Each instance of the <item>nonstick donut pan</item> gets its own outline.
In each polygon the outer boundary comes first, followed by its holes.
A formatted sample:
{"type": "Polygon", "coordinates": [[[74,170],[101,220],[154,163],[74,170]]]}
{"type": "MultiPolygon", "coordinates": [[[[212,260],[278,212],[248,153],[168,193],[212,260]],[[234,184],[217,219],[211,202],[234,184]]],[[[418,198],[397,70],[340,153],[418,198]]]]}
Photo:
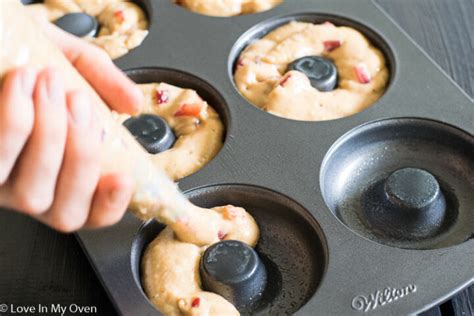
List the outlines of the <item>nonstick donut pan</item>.
{"type": "MultiPolygon", "coordinates": [[[[256,218],[261,230],[261,238],[256,249],[267,266],[268,284],[261,306],[250,313],[270,315],[416,314],[442,302],[474,280],[474,107],[471,100],[406,36],[374,2],[367,0],[286,0],[282,5],[263,13],[226,18],[217,18],[192,13],[167,0],[139,1],[150,18],[150,32],[141,46],[114,62],[138,83],[163,81],[183,87],[193,88],[219,112],[226,128],[224,147],[214,159],[198,172],[181,180],[178,185],[195,204],[205,207],[232,204],[244,207],[256,218]],[[248,43],[289,20],[348,25],[359,30],[384,52],[391,73],[389,85],[384,95],[372,106],[358,114],[338,120],[315,122],[296,121],[274,116],[258,109],[243,98],[235,87],[232,74],[237,56],[248,43]]],[[[119,313],[126,315],[159,315],[158,311],[150,304],[141,287],[139,262],[143,250],[163,227],[154,221],[144,223],[128,213],[121,222],[112,227],[96,231],[81,231],[77,236],[119,313]]]]}

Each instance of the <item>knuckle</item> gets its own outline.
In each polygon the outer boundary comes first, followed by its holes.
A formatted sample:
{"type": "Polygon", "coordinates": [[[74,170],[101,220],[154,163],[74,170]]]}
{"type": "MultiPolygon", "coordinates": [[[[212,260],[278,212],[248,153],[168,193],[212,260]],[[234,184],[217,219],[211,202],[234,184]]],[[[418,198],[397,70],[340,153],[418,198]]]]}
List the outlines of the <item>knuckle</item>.
{"type": "Polygon", "coordinates": [[[78,228],[68,223],[62,222],[60,223],[54,223],[52,226],[54,229],[62,233],[71,233],[77,230],[78,228]]]}
{"type": "Polygon", "coordinates": [[[22,195],[17,195],[15,200],[17,208],[23,211],[27,214],[32,215],[40,215],[46,212],[51,206],[52,202],[52,198],[45,195],[25,194],[20,194],[22,195]]]}
{"type": "Polygon", "coordinates": [[[80,226],[78,226],[70,222],[64,221],[63,221],[59,223],[55,223],[52,227],[58,231],[62,233],[70,233],[74,232],[80,228],[80,226]]]}
{"type": "Polygon", "coordinates": [[[65,210],[60,210],[57,214],[53,220],[53,228],[61,232],[66,233],[70,233],[78,230],[84,225],[86,220],[86,216],[82,215],[86,212],[80,211],[73,212],[65,210]],[[81,215],[76,214],[80,213],[81,215]]]}
{"type": "Polygon", "coordinates": [[[121,210],[116,210],[118,209],[107,212],[107,215],[102,216],[99,221],[99,226],[104,227],[113,225],[117,223],[121,220],[123,213],[121,210]]]}

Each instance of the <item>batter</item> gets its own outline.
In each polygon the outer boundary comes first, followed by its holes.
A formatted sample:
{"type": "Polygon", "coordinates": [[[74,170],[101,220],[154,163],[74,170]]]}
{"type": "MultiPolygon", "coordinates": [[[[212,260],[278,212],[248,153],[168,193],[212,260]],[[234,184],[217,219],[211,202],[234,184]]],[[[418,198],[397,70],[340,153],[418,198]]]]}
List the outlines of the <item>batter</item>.
{"type": "Polygon", "coordinates": [[[259,108],[275,115],[295,120],[314,121],[330,120],[350,116],[363,110],[378,100],[386,89],[389,75],[384,56],[380,50],[376,48],[358,31],[349,27],[338,27],[329,22],[317,25],[303,22],[291,22],[276,29],[261,39],[249,45],[241,54],[237,62],[234,76],[235,82],[242,95],[259,108]],[[338,84],[335,90],[324,92],[319,91],[312,86],[307,76],[301,72],[292,70],[287,72],[288,65],[295,60],[305,56],[322,56],[331,60],[337,67],[339,79],[338,84]]]}
{"type": "MultiPolygon", "coordinates": [[[[143,256],[142,263],[142,283],[145,291],[151,302],[165,315],[240,315],[233,305],[222,297],[216,294],[203,291],[200,287],[199,264],[201,256],[208,245],[198,245],[188,242],[183,242],[176,238],[171,228],[167,226],[154,241],[149,244],[143,256]]],[[[217,241],[222,240],[241,240],[254,248],[259,238],[259,230],[255,220],[242,208],[228,205],[212,208],[228,226],[228,230],[224,232],[219,232],[217,241]]],[[[205,230],[206,226],[201,227],[205,230]]]]}
{"type": "Polygon", "coordinates": [[[80,12],[86,13],[97,18],[100,25],[99,32],[96,37],[85,37],[86,40],[95,44],[104,49],[112,59],[114,59],[122,56],[132,49],[140,45],[148,33],[148,22],[142,9],[134,3],[124,0],[44,0],[44,3],[28,5],[27,8],[35,17],[43,18],[53,22],[66,14],[80,12]]]}
{"type": "Polygon", "coordinates": [[[248,14],[260,12],[268,10],[280,4],[284,0],[175,0],[176,3],[194,12],[199,13],[204,15],[225,17],[228,16],[233,16],[243,14],[248,14]]]}
{"type": "MultiPolygon", "coordinates": [[[[217,155],[223,145],[224,127],[216,111],[193,90],[180,88],[166,83],[139,84],[145,98],[145,102],[141,113],[155,114],[163,118],[175,133],[177,139],[172,148],[158,154],[150,154],[151,158],[156,165],[166,172],[168,176],[174,180],[180,179],[197,171],[217,155]]],[[[122,122],[127,119],[129,115],[119,115],[118,119],[122,122]]]]}

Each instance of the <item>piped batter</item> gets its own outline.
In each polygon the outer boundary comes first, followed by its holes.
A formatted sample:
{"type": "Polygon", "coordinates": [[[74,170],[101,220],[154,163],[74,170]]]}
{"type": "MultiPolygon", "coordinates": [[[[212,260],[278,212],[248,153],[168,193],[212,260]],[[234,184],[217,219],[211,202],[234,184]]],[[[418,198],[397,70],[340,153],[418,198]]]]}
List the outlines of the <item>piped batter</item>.
{"type": "MultiPolygon", "coordinates": [[[[178,180],[199,170],[215,156],[223,146],[224,126],[217,112],[193,90],[180,88],[166,83],[139,84],[145,98],[145,102],[140,114],[155,114],[164,119],[174,132],[176,140],[172,148],[157,154],[149,154],[154,164],[166,172],[168,176],[174,180],[178,180]]],[[[122,122],[130,117],[127,115],[118,115],[118,119],[122,122]]]]}
{"type": "Polygon", "coordinates": [[[293,21],[274,30],[262,38],[249,45],[241,54],[236,63],[234,78],[240,93],[257,107],[275,115],[295,120],[314,121],[330,120],[349,116],[362,111],[378,100],[384,92],[388,83],[389,75],[384,56],[380,50],[372,45],[366,37],[353,28],[335,25],[329,22],[318,24],[293,21]],[[312,84],[306,73],[288,68],[294,61],[307,56],[321,56],[333,62],[337,69],[338,85],[333,91],[318,90],[312,84]]]}
{"type": "Polygon", "coordinates": [[[256,13],[268,10],[278,5],[284,1],[282,0],[175,0],[175,2],[191,11],[204,15],[224,17],[256,13]]]}
{"type": "MultiPolygon", "coordinates": [[[[199,265],[200,259],[207,246],[222,240],[238,240],[254,247],[259,239],[259,229],[254,219],[242,208],[228,205],[213,208],[212,212],[216,214],[225,225],[226,229],[218,232],[214,242],[206,244],[195,244],[191,242],[183,242],[176,236],[171,227],[165,228],[154,241],[149,244],[142,259],[142,282],[145,292],[154,306],[166,315],[239,315],[237,309],[229,302],[219,295],[202,290],[199,272],[199,265]]],[[[200,228],[205,231],[208,226],[204,225],[200,228]]]]}
{"type": "Polygon", "coordinates": [[[84,13],[96,19],[100,27],[97,37],[92,37],[94,33],[89,34],[90,36],[85,36],[84,39],[97,45],[106,51],[112,59],[114,59],[122,56],[132,49],[140,45],[148,33],[148,21],[143,11],[139,6],[132,2],[124,0],[44,0],[44,3],[33,4],[26,7],[29,12],[36,18],[42,18],[54,22],[61,18],[73,13],[84,13]]]}

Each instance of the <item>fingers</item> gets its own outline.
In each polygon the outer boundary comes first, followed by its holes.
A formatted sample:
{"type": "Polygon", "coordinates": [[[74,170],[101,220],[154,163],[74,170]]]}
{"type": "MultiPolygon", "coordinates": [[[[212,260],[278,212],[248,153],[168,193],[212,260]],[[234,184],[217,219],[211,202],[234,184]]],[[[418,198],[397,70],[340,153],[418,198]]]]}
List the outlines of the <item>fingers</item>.
{"type": "Polygon", "coordinates": [[[100,158],[97,154],[100,150],[100,129],[98,121],[93,114],[90,100],[85,92],[75,91],[67,94],[68,124],[67,140],[64,152],[64,159],[58,179],[54,203],[48,212],[37,217],[41,221],[60,231],[69,232],[79,229],[87,220],[95,189],[100,178],[100,158]]]}
{"type": "Polygon", "coordinates": [[[143,102],[143,97],[140,91],[136,85],[117,68],[113,64],[108,56],[101,50],[91,46],[79,53],[75,58],[70,60],[83,77],[89,82],[111,108],[119,112],[124,112],[133,114],[139,111],[143,102]],[[94,67],[89,66],[92,60],[94,63],[94,67]]]}
{"type": "Polygon", "coordinates": [[[101,145],[99,120],[95,118],[90,100],[84,92],[72,92],[67,95],[67,105],[69,114],[68,123],[68,134],[63,163],[56,188],[56,196],[50,211],[35,217],[40,221],[59,231],[68,233],[79,229],[85,225],[91,228],[96,228],[111,225],[119,221],[124,214],[132,193],[132,183],[127,176],[119,175],[112,175],[100,176],[100,158],[97,154],[100,150],[101,145]]]}
{"type": "Polygon", "coordinates": [[[68,34],[49,23],[44,26],[48,34],[60,48],[69,60],[81,74],[92,86],[111,108],[119,112],[125,112],[133,114],[139,111],[143,103],[143,96],[139,88],[115,66],[108,55],[101,49],[68,34]]]}
{"type": "Polygon", "coordinates": [[[0,174],[2,178],[0,185],[0,205],[31,215],[49,226],[64,232],[70,232],[84,226],[99,227],[115,223],[123,216],[131,196],[133,188],[133,181],[125,175],[114,174],[100,177],[101,128],[99,119],[95,115],[95,108],[86,92],[65,92],[60,75],[50,68],[39,72],[24,67],[10,73],[5,77],[0,97],[0,174]]]}
{"type": "Polygon", "coordinates": [[[14,173],[11,177],[15,179],[6,184],[2,191],[6,192],[7,204],[11,204],[21,211],[31,214],[39,214],[44,212],[51,206],[55,193],[56,179],[61,166],[66,138],[67,126],[67,115],[65,105],[65,93],[63,83],[59,73],[52,69],[48,68],[39,73],[33,93],[34,107],[34,125],[30,136],[20,156],[16,162],[14,173]]]}
{"type": "Polygon", "coordinates": [[[23,67],[12,71],[5,75],[0,97],[0,186],[5,183],[11,172],[15,162],[26,142],[33,128],[34,112],[32,97],[35,85],[37,72],[30,67],[23,67]]]}
{"type": "Polygon", "coordinates": [[[89,219],[86,224],[86,227],[91,228],[95,228],[114,224],[120,220],[126,210],[132,194],[133,188],[132,180],[127,176],[114,174],[104,176],[100,179],[94,198],[89,219]]]}

